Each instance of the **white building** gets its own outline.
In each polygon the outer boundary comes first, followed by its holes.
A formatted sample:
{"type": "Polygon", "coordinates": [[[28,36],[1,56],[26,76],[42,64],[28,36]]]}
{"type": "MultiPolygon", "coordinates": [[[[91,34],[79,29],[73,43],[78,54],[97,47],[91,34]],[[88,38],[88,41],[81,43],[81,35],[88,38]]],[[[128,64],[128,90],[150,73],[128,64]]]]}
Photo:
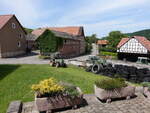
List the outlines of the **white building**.
{"type": "Polygon", "coordinates": [[[138,57],[150,57],[150,41],[145,38],[146,37],[138,36],[132,36],[134,37],[126,38],[122,38],[122,39],[119,43],[117,47],[118,57],[120,59],[124,59],[124,58],[128,60],[135,61],[136,61],[138,57]]]}

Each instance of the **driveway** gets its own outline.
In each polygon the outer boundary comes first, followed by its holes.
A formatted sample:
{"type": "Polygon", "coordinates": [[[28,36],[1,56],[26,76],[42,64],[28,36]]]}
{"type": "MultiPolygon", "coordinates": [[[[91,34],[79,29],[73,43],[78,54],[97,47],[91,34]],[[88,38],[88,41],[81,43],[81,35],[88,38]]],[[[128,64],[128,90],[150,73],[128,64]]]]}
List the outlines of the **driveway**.
{"type": "Polygon", "coordinates": [[[0,64],[48,64],[49,60],[43,60],[38,58],[39,54],[38,56],[38,52],[32,52],[32,53],[27,55],[21,56],[10,58],[4,58],[0,59],[0,64]]]}

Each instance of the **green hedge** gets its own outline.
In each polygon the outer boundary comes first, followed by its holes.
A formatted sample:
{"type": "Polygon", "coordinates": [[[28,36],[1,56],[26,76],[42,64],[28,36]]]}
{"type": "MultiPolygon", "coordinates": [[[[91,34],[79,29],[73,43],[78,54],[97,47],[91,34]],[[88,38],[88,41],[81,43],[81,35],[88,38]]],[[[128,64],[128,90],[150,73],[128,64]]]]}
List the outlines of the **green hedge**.
{"type": "Polygon", "coordinates": [[[102,51],[101,50],[100,55],[109,56],[113,56],[117,57],[117,53],[112,52],[108,52],[102,51]]]}
{"type": "Polygon", "coordinates": [[[96,86],[103,89],[108,90],[112,90],[120,88],[127,86],[127,85],[124,79],[120,78],[102,78],[104,79],[100,79],[95,82],[96,86]]]}

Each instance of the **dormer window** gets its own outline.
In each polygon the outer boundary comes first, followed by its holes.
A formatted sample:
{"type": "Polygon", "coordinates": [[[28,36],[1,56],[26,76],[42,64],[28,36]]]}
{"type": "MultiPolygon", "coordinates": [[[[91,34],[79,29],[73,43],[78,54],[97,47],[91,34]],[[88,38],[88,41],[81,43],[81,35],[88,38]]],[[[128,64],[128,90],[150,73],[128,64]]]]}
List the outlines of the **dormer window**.
{"type": "Polygon", "coordinates": [[[12,28],[15,29],[16,27],[15,23],[12,23],[12,28]]]}

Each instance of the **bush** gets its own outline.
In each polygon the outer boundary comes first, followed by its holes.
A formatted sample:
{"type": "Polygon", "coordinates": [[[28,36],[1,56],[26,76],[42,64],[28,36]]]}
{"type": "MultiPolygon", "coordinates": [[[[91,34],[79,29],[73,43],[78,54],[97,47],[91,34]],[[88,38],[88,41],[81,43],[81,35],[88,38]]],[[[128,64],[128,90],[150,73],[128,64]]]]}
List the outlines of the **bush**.
{"type": "Polygon", "coordinates": [[[39,59],[50,59],[50,56],[45,56],[41,55],[40,54],[39,59]]]}
{"type": "Polygon", "coordinates": [[[79,95],[79,93],[76,88],[76,86],[72,85],[73,84],[62,82],[62,80],[59,84],[63,86],[64,87],[64,91],[63,94],[68,95],[74,98],[75,97],[79,95]]]}
{"type": "Polygon", "coordinates": [[[116,52],[118,50],[116,48],[106,47],[102,47],[102,49],[101,47],[99,51],[103,51],[110,52],[116,52]]]}
{"type": "Polygon", "coordinates": [[[100,55],[108,56],[112,56],[117,57],[117,53],[112,52],[108,52],[102,51],[101,50],[100,55]]]}
{"type": "Polygon", "coordinates": [[[119,78],[105,78],[103,79],[97,80],[95,83],[97,87],[107,90],[112,90],[124,87],[128,86],[127,85],[125,81],[125,79],[119,78]]]}
{"type": "Polygon", "coordinates": [[[145,82],[141,83],[142,86],[145,87],[150,87],[150,82],[145,82]]]}

